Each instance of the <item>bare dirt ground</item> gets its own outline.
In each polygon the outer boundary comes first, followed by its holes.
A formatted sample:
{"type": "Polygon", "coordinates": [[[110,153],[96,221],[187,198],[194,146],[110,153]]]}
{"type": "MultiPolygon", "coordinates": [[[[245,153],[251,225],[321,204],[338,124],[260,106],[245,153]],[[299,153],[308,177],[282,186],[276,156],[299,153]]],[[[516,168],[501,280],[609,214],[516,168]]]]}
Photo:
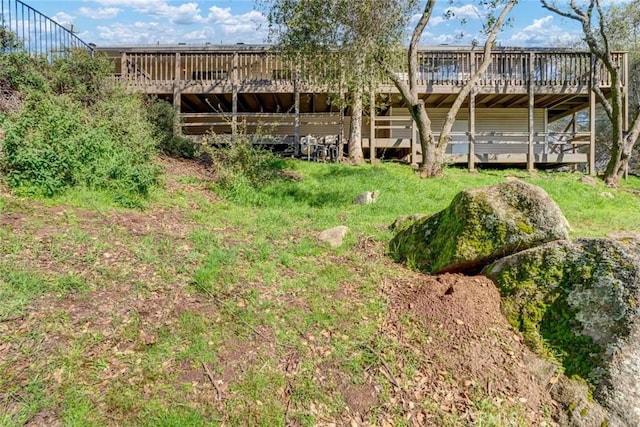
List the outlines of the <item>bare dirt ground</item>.
{"type": "MultiPolygon", "coordinates": [[[[362,238],[357,249],[373,262],[382,263],[395,273],[380,281],[380,293],[389,306],[378,330],[394,347],[362,347],[375,360],[359,381],[353,381],[328,357],[321,337],[305,337],[311,348],[310,352],[281,345],[269,327],[252,326],[252,339],[242,334],[226,336],[217,347],[216,370],[207,362],[182,359],[171,354],[152,370],[158,378],[150,380],[137,355],[149,350],[174,329],[182,312],[200,314],[211,320],[224,315],[225,308],[219,302],[188,288],[191,244],[188,236],[195,226],[188,213],[195,206],[155,206],[144,212],[122,211],[101,213],[64,206],[49,207],[35,201],[11,199],[11,207],[0,214],[0,227],[13,234],[29,236],[29,243],[16,250],[0,253],[5,260],[40,271],[79,274],[87,283],[99,283],[87,293],[72,292],[63,296],[45,295],[32,301],[21,315],[0,321],[0,358],[4,382],[0,381],[0,412],[8,416],[22,410],[21,390],[40,374],[47,393],[56,394],[72,369],[76,369],[72,380],[88,389],[89,398],[111,425],[122,425],[124,417],[108,418],[114,404],[108,396],[114,383],[123,382],[141,388],[137,396],[161,397],[153,382],[191,385],[180,393],[191,401],[221,413],[233,410],[234,384],[242,379],[258,361],[272,360],[288,382],[272,392],[288,411],[296,376],[306,358],[318,356],[312,377],[322,390],[337,390],[345,401],[342,411],[325,412],[322,404],[310,403],[305,410],[320,425],[398,425],[401,418],[408,425],[545,425],[556,408],[547,391],[551,384],[540,384],[526,367],[531,354],[500,312],[500,297],[493,283],[482,276],[468,277],[458,275],[426,276],[394,264],[384,255],[385,246],[362,238]],[[180,267],[164,266],[131,244],[141,237],[166,244],[171,257],[184,260],[180,267]],[[73,362],[84,366],[51,365],[50,355],[81,353],[73,362]],[[70,229],[81,230],[84,239],[66,240],[70,229]],[[69,256],[55,256],[54,248],[69,256]]],[[[196,163],[164,159],[169,194],[191,194],[215,204],[218,198],[197,179],[209,177],[196,163]]],[[[28,416],[25,425],[63,425],[58,406],[53,405],[28,416]]],[[[248,282],[274,302],[296,305],[295,301],[276,301],[292,296],[269,291],[259,283],[248,282]]],[[[355,303],[359,296],[345,285],[339,297],[355,303]]],[[[348,265],[352,262],[345,256],[335,256],[326,262],[348,265]]],[[[285,425],[301,425],[299,420],[285,416],[285,425]]]]}

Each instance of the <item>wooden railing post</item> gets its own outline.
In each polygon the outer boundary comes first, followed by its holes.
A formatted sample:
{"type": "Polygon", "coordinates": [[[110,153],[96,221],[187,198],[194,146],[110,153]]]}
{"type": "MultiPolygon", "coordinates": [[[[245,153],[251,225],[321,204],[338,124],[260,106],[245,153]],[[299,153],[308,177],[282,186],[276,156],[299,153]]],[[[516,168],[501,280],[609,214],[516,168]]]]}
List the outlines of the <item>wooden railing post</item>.
{"type": "Polygon", "coordinates": [[[128,80],[128,71],[127,56],[126,52],[122,52],[121,59],[121,80],[128,80]]]}
{"type": "Polygon", "coordinates": [[[173,83],[173,106],[178,116],[178,120],[175,126],[175,131],[178,135],[182,134],[182,127],[180,123],[181,105],[181,76],[182,72],[181,63],[181,55],[178,51],[175,55],[175,73],[173,83]]]}
{"type": "Polygon", "coordinates": [[[535,159],[534,146],[534,119],[535,99],[533,83],[533,68],[534,54],[529,52],[528,77],[528,95],[529,99],[528,108],[528,143],[527,166],[528,172],[532,172],[535,170],[534,163],[535,159]]]}
{"type": "Polygon", "coordinates": [[[238,65],[239,55],[236,50],[233,55],[232,66],[232,120],[231,124],[232,132],[232,137],[234,142],[238,132],[238,76],[238,65]]]}

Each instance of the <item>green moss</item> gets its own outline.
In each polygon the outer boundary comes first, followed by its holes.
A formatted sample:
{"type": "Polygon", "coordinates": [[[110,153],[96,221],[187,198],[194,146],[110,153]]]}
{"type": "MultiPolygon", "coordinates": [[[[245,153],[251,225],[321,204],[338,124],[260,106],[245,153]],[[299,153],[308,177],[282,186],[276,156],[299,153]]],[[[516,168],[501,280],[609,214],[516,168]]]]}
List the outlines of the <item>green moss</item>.
{"type": "Polygon", "coordinates": [[[533,234],[535,230],[534,229],[530,224],[524,221],[517,221],[516,226],[518,229],[520,231],[527,234],[533,234]]]}
{"type": "Polygon", "coordinates": [[[568,254],[564,249],[553,252],[535,251],[519,256],[517,266],[506,268],[495,278],[503,297],[503,312],[511,324],[522,333],[526,344],[537,353],[543,355],[562,366],[566,374],[588,379],[592,370],[602,365],[603,349],[590,338],[579,334],[580,326],[575,319],[577,311],[567,304],[567,296],[575,283],[584,283],[594,277],[591,267],[586,265],[579,268],[565,267],[564,261],[568,254]]]}

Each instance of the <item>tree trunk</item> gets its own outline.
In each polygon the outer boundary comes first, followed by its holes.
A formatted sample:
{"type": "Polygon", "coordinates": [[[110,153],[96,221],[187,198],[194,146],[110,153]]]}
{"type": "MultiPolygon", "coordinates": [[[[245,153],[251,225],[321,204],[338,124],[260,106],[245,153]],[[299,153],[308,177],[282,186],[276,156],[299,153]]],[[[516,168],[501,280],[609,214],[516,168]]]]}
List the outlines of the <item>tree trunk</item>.
{"type": "Polygon", "coordinates": [[[352,108],[350,131],[348,146],[348,156],[350,161],[356,164],[360,164],[364,162],[364,157],[362,147],[362,125],[363,105],[362,92],[361,88],[354,90],[351,108],[352,108]]]}
{"type": "Polygon", "coordinates": [[[426,111],[423,100],[419,100],[417,104],[411,106],[410,110],[412,118],[415,120],[421,147],[421,161],[418,170],[420,176],[424,178],[441,176],[443,171],[444,161],[444,152],[441,153],[436,144],[431,127],[431,122],[426,111]]]}

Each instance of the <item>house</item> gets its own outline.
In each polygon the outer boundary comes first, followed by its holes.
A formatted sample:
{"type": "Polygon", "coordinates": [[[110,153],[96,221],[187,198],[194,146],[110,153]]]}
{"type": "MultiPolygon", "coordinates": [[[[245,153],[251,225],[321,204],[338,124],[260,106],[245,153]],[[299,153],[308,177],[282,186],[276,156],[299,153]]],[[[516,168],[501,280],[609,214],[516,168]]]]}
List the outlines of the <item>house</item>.
{"type": "MultiPolygon", "coordinates": [[[[283,57],[267,45],[188,45],[97,48],[112,58],[116,66],[116,78],[132,91],[158,96],[171,101],[180,112],[184,134],[198,136],[210,131],[232,135],[241,125],[249,134],[265,127],[282,142],[299,142],[302,136],[344,135],[349,131],[350,111],[334,102],[331,94],[314,77],[310,64],[298,63],[283,57]]],[[[608,72],[587,52],[565,49],[515,48],[497,47],[492,52],[492,63],[477,83],[457,116],[452,141],[447,148],[450,162],[467,164],[471,170],[478,164],[494,163],[526,165],[528,169],[551,164],[587,164],[592,173],[595,169],[595,97],[590,85],[597,84],[608,97],[610,84],[608,72]],[[588,110],[588,128],[584,129],[577,125],[576,113],[588,110]],[[554,127],[562,118],[561,130],[554,127]]],[[[420,92],[433,122],[433,130],[437,132],[458,91],[482,61],[483,51],[477,48],[443,46],[422,48],[419,53],[419,78],[420,92]]],[[[407,158],[413,165],[420,161],[420,147],[415,126],[396,89],[389,81],[369,90],[377,101],[377,107],[367,112],[363,129],[363,147],[370,158],[395,156],[407,158]]],[[[625,52],[612,55],[622,71],[625,97],[628,85],[628,60],[625,52]]],[[[328,60],[325,73],[337,73],[328,60]]]]}

